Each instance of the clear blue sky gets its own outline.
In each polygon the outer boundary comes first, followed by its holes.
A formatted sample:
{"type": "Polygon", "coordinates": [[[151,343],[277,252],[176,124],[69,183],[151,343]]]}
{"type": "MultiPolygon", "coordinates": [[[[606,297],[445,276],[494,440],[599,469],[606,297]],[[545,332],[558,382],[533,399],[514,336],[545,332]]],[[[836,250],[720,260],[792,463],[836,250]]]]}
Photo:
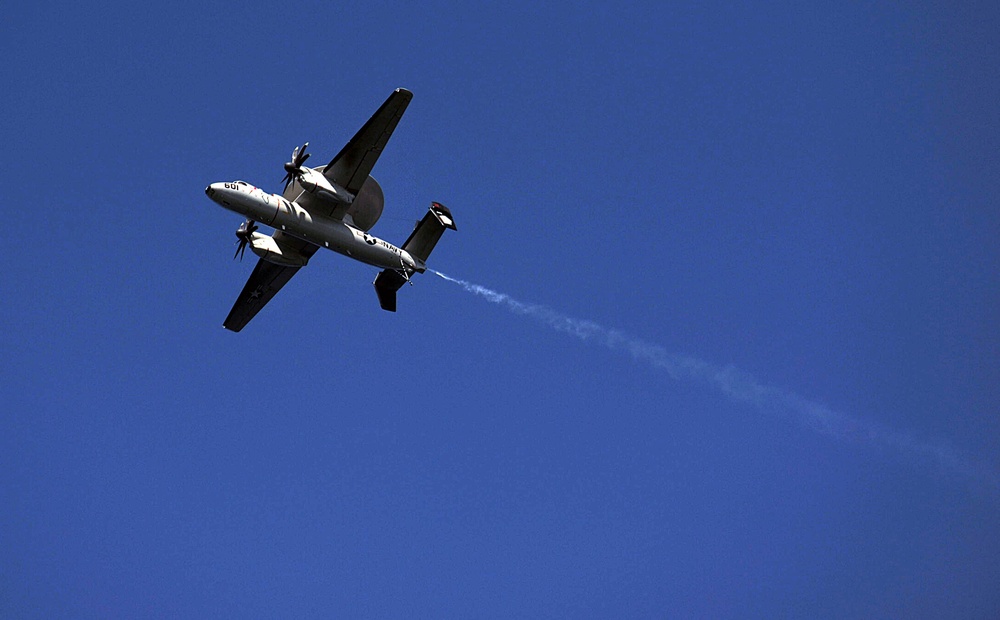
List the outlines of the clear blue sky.
{"type": "Polygon", "coordinates": [[[6,228],[0,325],[0,617],[399,617],[1000,618],[1000,208],[1000,10],[995,2],[938,3],[690,5],[286,3],[243,10],[210,0],[194,4],[12,4],[0,27],[0,197],[6,228]],[[203,196],[207,183],[239,178],[276,191],[292,147],[308,139],[316,161],[331,157],[396,86],[416,95],[374,172],[386,194],[385,214],[372,233],[400,243],[433,199],[450,206],[458,224],[432,255],[432,268],[550,310],[538,320],[426,273],[400,292],[398,314],[381,312],[371,285],[375,270],[323,251],[238,335],[220,327],[254,263],[232,261],[239,219],[203,196]],[[559,316],[596,322],[598,332],[560,332],[559,316]],[[671,372],[664,359],[704,364],[695,373],[671,372]]]}

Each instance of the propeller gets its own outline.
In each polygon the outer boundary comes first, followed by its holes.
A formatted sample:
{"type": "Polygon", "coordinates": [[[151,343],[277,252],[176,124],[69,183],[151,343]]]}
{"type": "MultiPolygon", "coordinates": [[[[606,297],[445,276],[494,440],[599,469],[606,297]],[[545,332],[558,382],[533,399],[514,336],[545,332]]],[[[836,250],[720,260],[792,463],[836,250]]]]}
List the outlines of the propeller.
{"type": "Polygon", "coordinates": [[[239,241],[234,260],[238,257],[242,260],[247,245],[250,241],[253,234],[259,227],[251,220],[246,220],[235,233],[239,241]]]}
{"type": "Polygon", "coordinates": [[[285,191],[294,178],[294,177],[302,174],[301,165],[309,158],[310,154],[305,152],[308,145],[308,141],[300,147],[297,146],[294,150],[291,157],[291,161],[285,163],[284,167],[286,174],[283,180],[285,191]]]}

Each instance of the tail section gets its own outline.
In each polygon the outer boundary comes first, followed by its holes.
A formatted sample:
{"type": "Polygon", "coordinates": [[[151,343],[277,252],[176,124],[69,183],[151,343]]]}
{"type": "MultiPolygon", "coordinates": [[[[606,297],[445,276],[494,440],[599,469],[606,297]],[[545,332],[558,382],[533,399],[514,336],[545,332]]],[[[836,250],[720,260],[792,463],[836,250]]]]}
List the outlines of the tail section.
{"type": "Polygon", "coordinates": [[[409,280],[397,270],[390,269],[386,269],[379,273],[373,283],[382,309],[392,312],[396,312],[396,292],[409,280]]]}
{"type": "Polygon", "coordinates": [[[418,223],[411,234],[402,247],[412,256],[422,262],[426,261],[445,229],[457,230],[453,218],[449,209],[437,202],[432,202],[430,209],[418,223]]]}
{"type": "MultiPolygon", "coordinates": [[[[430,209],[418,223],[402,248],[417,260],[417,271],[424,272],[423,265],[441,237],[445,229],[457,230],[450,210],[440,203],[432,202],[430,209]]],[[[409,273],[404,273],[399,270],[385,269],[378,275],[373,283],[382,309],[392,312],[396,312],[396,293],[409,279],[409,273]]]]}

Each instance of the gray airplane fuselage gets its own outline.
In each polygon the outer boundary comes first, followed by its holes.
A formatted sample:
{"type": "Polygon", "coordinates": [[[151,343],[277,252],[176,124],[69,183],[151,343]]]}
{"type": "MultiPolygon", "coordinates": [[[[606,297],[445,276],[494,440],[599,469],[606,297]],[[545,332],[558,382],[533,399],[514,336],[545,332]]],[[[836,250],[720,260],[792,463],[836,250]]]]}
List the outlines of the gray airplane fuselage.
{"type": "MultiPolygon", "coordinates": [[[[204,190],[211,199],[225,208],[290,235],[377,267],[423,273],[425,269],[423,261],[416,259],[403,249],[358,229],[343,221],[312,213],[293,201],[289,201],[279,195],[268,193],[243,181],[212,183],[204,190]]],[[[252,251],[265,260],[282,265],[304,265],[308,259],[277,245],[272,237],[254,232],[250,246],[252,251]]]]}

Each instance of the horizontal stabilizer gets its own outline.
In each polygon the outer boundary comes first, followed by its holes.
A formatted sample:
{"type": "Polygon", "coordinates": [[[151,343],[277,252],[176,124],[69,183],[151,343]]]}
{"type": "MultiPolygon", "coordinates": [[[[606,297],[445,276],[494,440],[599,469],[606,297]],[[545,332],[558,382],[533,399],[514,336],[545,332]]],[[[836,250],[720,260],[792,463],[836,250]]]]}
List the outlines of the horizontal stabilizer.
{"type": "Polygon", "coordinates": [[[405,283],[407,279],[397,271],[392,269],[386,269],[379,273],[373,283],[382,309],[392,312],[396,312],[396,293],[405,283]]]}
{"type": "Polygon", "coordinates": [[[402,247],[412,256],[422,261],[426,261],[442,235],[445,229],[457,230],[452,214],[448,208],[436,202],[432,202],[430,209],[417,224],[414,230],[402,247]]]}

